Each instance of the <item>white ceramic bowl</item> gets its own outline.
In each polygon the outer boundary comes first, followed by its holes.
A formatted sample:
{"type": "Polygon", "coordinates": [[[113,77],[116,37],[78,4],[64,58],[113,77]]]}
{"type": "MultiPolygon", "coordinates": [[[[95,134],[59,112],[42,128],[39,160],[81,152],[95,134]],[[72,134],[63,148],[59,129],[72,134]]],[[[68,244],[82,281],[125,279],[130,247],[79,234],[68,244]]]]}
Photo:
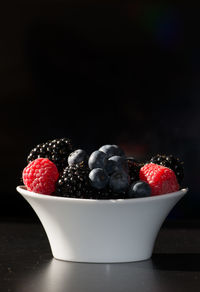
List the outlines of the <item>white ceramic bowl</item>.
{"type": "Polygon", "coordinates": [[[49,240],[53,256],[57,259],[69,261],[82,262],[110,263],[113,262],[129,262],[149,259],[151,257],[156,237],[161,226],[164,220],[174,205],[187,193],[187,188],[173,193],[157,196],[133,199],[103,200],[83,199],[67,198],[38,194],[33,192],[27,191],[24,186],[18,186],[17,190],[30,204],[38,216],[45,230],[49,240]]]}

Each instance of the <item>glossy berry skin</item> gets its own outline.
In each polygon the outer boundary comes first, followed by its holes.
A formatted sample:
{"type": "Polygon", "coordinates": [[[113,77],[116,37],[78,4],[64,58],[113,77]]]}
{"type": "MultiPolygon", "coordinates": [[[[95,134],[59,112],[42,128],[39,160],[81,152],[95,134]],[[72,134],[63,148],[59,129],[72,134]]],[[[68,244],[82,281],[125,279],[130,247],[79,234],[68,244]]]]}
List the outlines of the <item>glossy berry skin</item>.
{"type": "Polygon", "coordinates": [[[30,163],[24,168],[22,176],[23,177],[23,181],[28,190],[31,191],[38,193],[47,195],[51,195],[55,190],[55,186],[59,176],[58,170],[55,164],[48,159],[46,158],[38,158],[30,163]]]}
{"type": "Polygon", "coordinates": [[[152,193],[152,196],[160,195],[178,191],[179,189],[180,188],[175,174],[174,171],[166,167],[152,163],[148,163],[150,164],[145,164],[140,170],[140,180],[147,182],[150,185],[152,193]]]}
{"type": "Polygon", "coordinates": [[[172,156],[174,155],[157,154],[157,155],[152,157],[150,161],[150,162],[167,167],[173,170],[176,175],[177,179],[180,185],[182,183],[184,176],[184,166],[183,160],[182,162],[179,158],[172,156]]]}
{"type": "Polygon", "coordinates": [[[68,164],[69,166],[81,163],[82,162],[86,162],[88,158],[87,155],[87,154],[84,150],[80,149],[78,149],[68,155],[68,164]]]}
{"type": "Polygon", "coordinates": [[[119,168],[116,163],[115,161],[111,160],[108,159],[106,164],[105,166],[105,170],[108,174],[109,175],[110,175],[114,172],[118,170],[119,170],[119,168]]]}
{"type": "Polygon", "coordinates": [[[60,172],[68,165],[68,162],[67,162],[69,154],[74,150],[74,148],[70,139],[66,138],[61,138],[63,139],[58,139],[50,140],[44,143],[40,144],[39,144],[33,149],[32,149],[27,158],[27,162],[29,163],[34,160],[38,158],[47,158],[53,162],[57,167],[60,172]]]}
{"type": "Polygon", "coordinates": [[[93,190],[90,183],[89,178],[89,173],[90,171],[88,167],[85,163],[81,163],[69,166],[68,166],[64,169],[58,180],[56,184],[56,195],[59,196],[65,197],[84,198],[90,198],[93,193],[93,190]]]}
{"type": "Polygon", "coordinates": [[[121,193],[126,191],[128,189],[129,185],[129,177],[126,172],[123,171],[123,170],[119,170],[115,172],[110,176],[109,185],[112,190],[117,193],[121,193]]]}
{"type": "Polygon", "coordinates": [[[104,152],[107,156],[107,158],[111,158],[109,157],[114,156],[116,155],[119,156],[123,156],[124,154],[123,150],[119,147],[116,145],[103,145],[103,146],[99,148],[99,152],[100,151],[104,152]]]}
{"type": "Polygon", "coordinates": [[[88,165],[91,170],[95,168],[104,168],[107,162],[107,157],[105,153],[101,151],[97,150],[93,152],[90,156],[88,161],[88,165]]]}
{"type": "Polygon", "coordinates": [[[136,182],[132,184],[131,184],[130,188],[128,192],[128,197],[131,198],[136,198],[147,197],[151,195],[151,189],[149,184],[145,182],[141,181],[138,181],[136,182]]]}
{"type": "Polygon", "coordinates": [[[91,170],[89,174],[89,178],[92,186],[97,189],[101,189],[105,188],[108,183],[109,178],[106,172],[101,168],[96,168],[92,170],[91,170]]]}
{"type": "Polygon", "coordinates": [[[140,168],[145,164],[143,164],[139,162],[133,157],[126,157],[126,161],[128,165],[128,171],[130,178],[130,182],[133,183],[137,181],[139,181],[139,174],[140,168]]]}
{"type": "Polygon", "coordinates": [[[136,163],[138,163],[137,159],[135,157],[131,157],[130,156],[126,157],[127,162],[136,163]]]}
{"type": "Polygon", "coordinates": [[[112,174],[114,172],[118,170],[125,170],[123,171],[128,172],[128,165],[126,160],[123,156],[119,156],[115,155],[117,156],[112,156],[109,158],[105,168],[108,173],[108,174],[112,174]]]}

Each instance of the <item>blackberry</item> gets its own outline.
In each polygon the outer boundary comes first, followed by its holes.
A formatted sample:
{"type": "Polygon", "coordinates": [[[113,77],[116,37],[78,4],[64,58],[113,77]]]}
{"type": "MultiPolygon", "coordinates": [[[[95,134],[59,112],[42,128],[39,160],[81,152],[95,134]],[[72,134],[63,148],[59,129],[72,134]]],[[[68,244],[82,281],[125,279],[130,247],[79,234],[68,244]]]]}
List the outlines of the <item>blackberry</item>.
{"type": "Polygon", "coordinates": [[[150,162],[164,166],[169,168],[173,170],[176,175],[177,179],[180,185],[182,183],[184,175],[184,171],[183,162],[177,158],[172,155],[163,155],[157,154],[157,155],[151,158],[150,161],[150,162]]]}
{"type": "Polygon", "coordinates": [[[83,163],[79,163],[81,164],[75,164],[64,168],[63,172],[60,177],[56,185],[56,195],[59,196],[65,197],[84,198],[90,198],[92,197],[93,189],[90,184],[89,177],[90,168],[83,163]]]}
{"type": "Polygon", "coordinates": [[[32,149],[27,158],[28,163],[38,158],[47,158],[53,162],[57,167],[59,171],[59,172],[63,170],[63,168],[67,166],[68,164],[68,157],[69,155],[74,149],[72,145],[71,140],[66,138],[61,138],[63,139],[58,139],[50,140],[44,143],[40,144],[39,144],[33,149],[32,149]]]}
{"type": "Polygon", "coordinates": [[[121,192],[122,193],[117,193],[113,192],[113,190],[108,186],[107,186],[103,189],[99,190],[95,188],[91,187],[92,189],[91,194],[88,195],[87,198],[101,200],[118,199],[123,199],[128,198],[127,195],[127,191],[121,192]]]}
{"type": "Polygon", "coordinates": [[[90,182],[89,175],[90,171],[91,171],[88,166],[82,162],[82,163],[69,166],[65,168],[56,185],[56,190],[55,195],[65,197],[79,198],[88,199],[96,199],[100,200],[105,199],[116,199],[121,198],[126,195],[124,194],[114,194],[113,192],[108,186],[103,189],[99,190],[93,187],[92,186],[90,182]]]}
{"type": "Polygon", "coordinates": [[[107,186],[106,188],[100,190],[96,189],[93,188],[93,193],[91,198],[94,199],[102,200],[111,199],[115,199],[119,198],[119,194],[114,194],[112,190],[107,186]]]}
{"type": "Polygon", "coordinates": [[[143,164],[137,161],[133,158],[132,157],[128,157],[126,158],[128,165],[128,171],[130,178],[130,184],[131,184],[139,180],[139,173],[140,169],[143,165],[143,164]]]}

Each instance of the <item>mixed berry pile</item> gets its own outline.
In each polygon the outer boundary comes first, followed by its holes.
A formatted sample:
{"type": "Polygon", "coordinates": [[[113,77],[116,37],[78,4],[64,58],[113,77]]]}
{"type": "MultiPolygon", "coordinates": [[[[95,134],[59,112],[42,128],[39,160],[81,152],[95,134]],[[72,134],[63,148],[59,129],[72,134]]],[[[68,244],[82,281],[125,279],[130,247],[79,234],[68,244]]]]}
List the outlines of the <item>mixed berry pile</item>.
{"type": "Polygon", "coordinates": [[[76,149],[72,144],[71,140],[65,138],[61,139],[55,139],[39,145],[32,149],[27,159],[28,164],[23,171],[22,177],[27,190],[42,194],[76,198],[93,199],[121,199],[136,198],[160,195],[178,191],[184,175],[183,162],[171,155],[157,155],[153,157],[148,161],[144,162],[137,161],[134,157],[127,157],[122,149],[116,145],[104,145],[89,155],[83,149],[76,149]]]}

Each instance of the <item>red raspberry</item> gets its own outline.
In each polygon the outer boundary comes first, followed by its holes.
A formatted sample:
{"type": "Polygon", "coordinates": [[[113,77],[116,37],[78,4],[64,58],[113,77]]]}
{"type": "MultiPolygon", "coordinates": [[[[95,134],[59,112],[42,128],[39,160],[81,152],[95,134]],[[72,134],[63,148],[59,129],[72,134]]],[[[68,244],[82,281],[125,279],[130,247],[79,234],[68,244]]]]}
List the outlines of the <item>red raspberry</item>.
{"type": "Polygon", "coordinates": [[[23,173],[23,181],[28,190],[34,192],[48,195],[52,194],[55,190],[55,184],[58,179],[59,175],[56,165],[48,159],[46,158],[38,158],[30,163],[24,168],[23,173]]]}
{"type": "Polygon", "coordinates": [[[150,186],[152,191],[153,196],[165,194],[173,192],[178,191],[180,187],[177,181],[176,175],[175,175],[174,171],[166,167],[152,163],[151,163],[144,165],[140,170],[140,180],[147,182],[150,186]]]}

